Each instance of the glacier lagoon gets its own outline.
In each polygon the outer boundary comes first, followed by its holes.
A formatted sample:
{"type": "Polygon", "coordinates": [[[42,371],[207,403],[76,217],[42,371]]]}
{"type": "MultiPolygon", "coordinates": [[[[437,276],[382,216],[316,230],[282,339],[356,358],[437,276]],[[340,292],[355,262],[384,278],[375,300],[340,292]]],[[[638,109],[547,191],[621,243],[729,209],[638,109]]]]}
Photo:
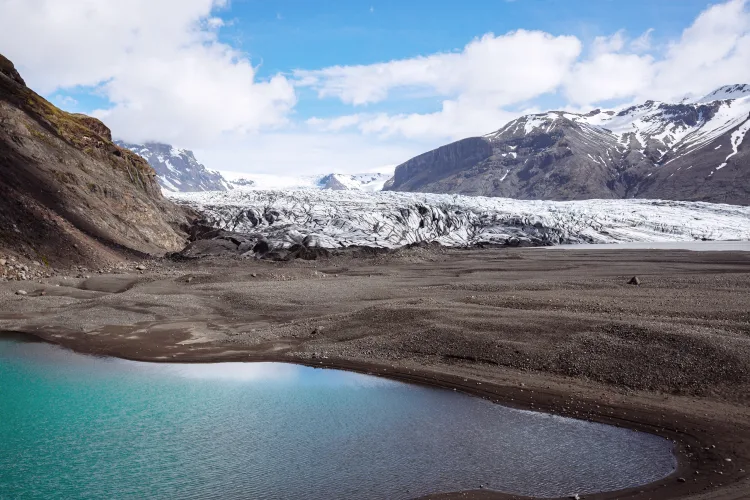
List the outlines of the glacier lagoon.
{"type": "Polygon", "coordinates": [[[48,344],[0,338],[0,498],[384,498],[408,498],[436,492],[484,488],[534,496],[564,496],[633,487],[665,478],[676,469],[671,441],[652,435],[610,426],[504,407],[484,400],[448,390],[421,387],[354,373],[277,363],[153,364],[82,355],[48,344]]]}

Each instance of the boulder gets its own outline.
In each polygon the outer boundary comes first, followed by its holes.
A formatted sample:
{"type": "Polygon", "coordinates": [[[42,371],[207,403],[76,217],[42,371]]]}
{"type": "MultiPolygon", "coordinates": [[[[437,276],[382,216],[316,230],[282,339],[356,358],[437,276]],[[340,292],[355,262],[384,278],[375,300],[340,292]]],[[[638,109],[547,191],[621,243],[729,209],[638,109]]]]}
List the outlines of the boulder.
{"type": "Polygon", "coordinates": [[[256,254],[260,254],[262,255],[267,254],[270,250],[270,246],[267,240],[260,240],[254,245],[252,249],[256,254]]]}

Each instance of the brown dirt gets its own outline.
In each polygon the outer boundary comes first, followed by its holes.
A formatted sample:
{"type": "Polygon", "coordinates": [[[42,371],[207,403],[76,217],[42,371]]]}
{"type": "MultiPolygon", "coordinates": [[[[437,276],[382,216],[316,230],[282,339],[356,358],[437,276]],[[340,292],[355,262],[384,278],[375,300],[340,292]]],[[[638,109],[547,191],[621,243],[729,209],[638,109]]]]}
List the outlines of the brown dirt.
{"type": "MultiPolygon", "coordinates": [[[[193,362],[278,360],[354,370],[416,383],[453,388],[509,405],[646,430],[676,440],[680,466],[676,473],[663,481],[632,490],[594,495],[586,498],[645,498],[743,499],[750,493],[750,257],[750,253],[718,252],[530,249],[456,250],[415,248],[388,255],[287,263],[210,259],[184,263],[152,262],[145,274],[125,274],[84,280],[55,277],[39,283],[0,283],[0,330],[26,333],[82,351],[140,360],[193,362]],[[25,298],[13,294],[21,287],[30,293],[25,298]],[[641,285],[626,284],[637,274],[641,285]]],[[[445,494],[434,498],[513,498],[492,491],[445,494]]]]}

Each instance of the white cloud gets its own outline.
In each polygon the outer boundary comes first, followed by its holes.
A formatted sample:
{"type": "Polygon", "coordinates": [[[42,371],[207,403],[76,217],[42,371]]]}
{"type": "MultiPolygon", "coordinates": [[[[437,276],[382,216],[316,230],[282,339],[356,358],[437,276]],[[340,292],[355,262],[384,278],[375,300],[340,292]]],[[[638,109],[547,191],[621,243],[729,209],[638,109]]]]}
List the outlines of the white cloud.
{"type": "Polygon", "coordinates": [[[66,95],[55,95],[52,99],[56,102],[61,106],[67,108],[75,107],[79,103],[76,99],[70,96],[66,95]]]}
{"type": "Polygon", "coordinates": [[[654,64],[655,75],[653,81],[647,83],[637,97],[649,96],[658,99],[673,99],[688,94],[703,95],[722,85],[750,82],[750,14],[746,0],[732,0],[725,3],[711,6],[699,15],[692,25],[683,32],[679,40],[670,43],[665,57],[654,64]]]}
{"type": "Polygon", "coordinates": [[[750,14],[747,0],[731,0],[707,8],[674,41],[652,40],[653,29],[630,36],[625,30],[597,38],[585,47],[577,37],[521,30],[499,35],[490,33],[474,39],[460,49],[373,64],[296,70],[291,79],[279,74],[268,80],[258,80],[256,69],[245,55],[218,38],[226,23],[221,17],[230,0],[0,0],[0,45],[32,87],[52,96],[60,89],[91,85],[112,104],[96,112],[117,134],[131,141],[155,139],[198,150],[209,168],[276,173],[358,172],[398,163],[447,141],[494,131],[521,114],[545,110],[550,101],[556,107],[584,111],[602,103],[642,101],[646,99],[677,100],[689,94],[702,95],[729,83],[750,83],[750,14]],[[297,99],[294,86],[312,89],[320,99],[336,99],[351,108],[338,117],[292,119],[297,99]],[[431,99],[433,108],[421,113],[424,106],[431,99]],[[415,109],[406,107],[415,95],[415,109]]]}
{"type": "Polygon", "coordinates": [[[424,89],[437,96],[459,96],[467,94],[482,94],[496,105],[509,104],[531,98],[554,89],[558,86],[571,62],[575,60],[581,49],[581,44],[575,37],[565,36],[556,37],[542,32],[521,30],[498,36],[487,34],[467,44],[460,53],[443,53],[370,65],[348,66],[337,66],[311,71],[299,70],[295,72],[298,86],[308,86],[317,90],[319,97],[335,97],[348,104],[359,105],[384,101],[392,91],[400,89],[424,89]]]}
{"type": "Polygon", "coordinates": [[[651,36],[654,31],[654,28],[650,28],[647,30],[637,38],[630,42],[629,46],[635,53],[646,52],[652,48],[652,43],[651,36]]]}
{"type": "MultiPolygon", "coordinates": [[[[628,43],[627,37],[622,30],[608,37],[596,37],[592,44],[589,57],[573,65],[565,80],[565,94],[572,105],[588,105],[607,100],[628,98],[641,90],[643,86],[653,78],[653,57],[649,55],[641,55],[623,51],[628,43]]],[[[638,39],[637,44],[643,45],[644,39],[638,39]]]]}
{"type": "Polygon", "coordinates": [[[589,105],[612,99],[631,99],[635,101],[650,99],[669,101],[678,100],[688,95],[701,96],[723,85],[750,82],[750,16],[746,0],[732,0],[725,3],[711,6],[701,13],[691,25],[685,29],[678,40],[672,41],[660,55],[641,54],[651,48],[650,29],[628,44],[621,31],[611,37],[596,38],[591,57],[574,65],[565,83],[565,92],[572,104],[589,105]]]}
{"type": "Polygon", "coordinates": [[[441,145],[439,140],[427,141],[381,140],[352,132],[328,133],[300,131],[296,132],[255,134],[243,138],[226,137],[209,148],[195,150],[196,157],[209,168],[224,171],[281,175],[340,173],[360,173],[393,170],[393,165],[399,164],[418,154],[441,145]]]}
{"type": "Polygon", "coordinates": [[[369,65],[331,67],[318,70],[296,72],[297,85],[316,89],[320,98],[337,98],[348,105],[359,106],[386,101],[398,92],[418,91],[422,95],[442,97],[439,110],[427,113],[371,114],[364,113],[309,123],[323,130],[338,130],[354,126],[363,133],[384,137],[431,138],[440,137],[452,139],[489,132],[520,114],[518,108],[545,94],[561,91],[567,102],[560,103],[560,107],[590,108],[600,103],[619,100],[624,102],[649,99],[678,100],[686,95],[703,95],[724,84],[750,82],[750,14],[747,9],[747,0],[732,0],[707,8],[681,36],[666,47],[654,49],[651,38],[652,28],[631,40],[623,29],[609,36],[596,37],[581,59],[581,43],[574,37],[556,37],[540,32],[518,31],[499,36],[488,34],[471,42],[460,52],[442,53],[369,65]]]}
{"type": "Polygon", "coordinates": [[[343,121],[329,120],[311,122],[325,130],[356,126],[363,132],[384,137],[398,135],[410,138],[458,138],[492,131],[506,120],[518,116],[520,112],[504,110],[503,106],[519,103],[556,90],[581,51],[581,44],[575,37],[565,36],[556,37],[542,32],[521,30],[502,35],[487,34],[467,44],[461,52],[443,53],[370,65],[352,66],[337,66],[311,71],[296,71],[297,85],[316,89],[320,98],[334,97],[354,106],[386,101],[392,93],[400,91],[417,91],[421,94],[448,98],[441,101],[441,109],[433,113],[350,115],[343,121]]]}
{"type": "Polygon", "coordinates": [[[277,76],[268,81],[256,81],[256,70],[245,56],[231,47],[218,41],[217,32],[224,23],[214,12],[226,5],[227,0],[130,0],[126,2],[106,2],[99,0],[0,0],[0,44],[8,57],[16,62],[29,85],[46,94],[58,89],[79,86],[94,86],[114,105],[94,113],[106,120],[115,134],[132,141],[155,140],[195,143],[209,140],[225,132],[244,132],[282,125],[286,122],[286,115],[296,102],[294,89],[284,76],[277,76]]]}

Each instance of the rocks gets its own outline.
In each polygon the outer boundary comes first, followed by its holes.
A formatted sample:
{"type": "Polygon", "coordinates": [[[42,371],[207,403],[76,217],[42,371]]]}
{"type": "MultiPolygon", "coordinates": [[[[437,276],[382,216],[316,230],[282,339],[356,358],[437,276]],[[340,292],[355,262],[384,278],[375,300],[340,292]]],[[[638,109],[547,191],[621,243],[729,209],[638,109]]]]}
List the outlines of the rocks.
{"type": "Polygon", "coordinates": [[[5,259],[0,259],[0,266],[5,266],[7,264],[7,260],[5,259]]]}
{"type": "Polygon", "coordinates": [[[17,290],[16,293],[16,295],[22,296],[26,296],[29,294],[24,290],[17,290]]]}
{"type": "Polygon", "coordinates": [[[140,264],[135,267],[136,270],[142,271],[146,270],[146,267],[144,265],[140,264]]]}
{"type": "Polygon", "coordinates": [[[308,234],[302,241],[302,245],[308,248],[319,247],[320,245],[320,240],[318,236],[308,234]]]}
{"type": "Polygon", "coordinates": [[[257,254],[261,254],[262,255],[268,253],[270,250],[270,246],[267,240],[261,240],[256,243],[252,249],[253,252],[257,254]]]}
{"type": "Polygon", "coordinates": [[[628,282],[628,284],[633,285],[639,285],[641,284],[641,280],[637,276],[633,276],[628,282]]]}
{"type": "Polygon", "coordinates": [[[685,483],[686,481],[687,480],[683,477],[680,477],[676,480],[681,483],[685,483]]]}

